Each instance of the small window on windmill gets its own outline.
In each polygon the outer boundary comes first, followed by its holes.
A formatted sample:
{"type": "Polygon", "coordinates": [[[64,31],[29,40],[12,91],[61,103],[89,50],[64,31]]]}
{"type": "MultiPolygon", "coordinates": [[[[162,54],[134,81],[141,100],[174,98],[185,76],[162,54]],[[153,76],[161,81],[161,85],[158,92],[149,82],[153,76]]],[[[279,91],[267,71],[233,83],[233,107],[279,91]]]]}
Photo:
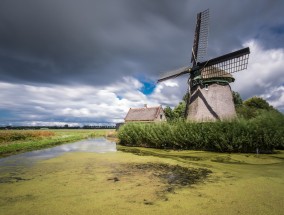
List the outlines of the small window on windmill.
{"type": "Polygon", "coordinates": [[[208,90],[208,84],[205,84],[205,90],[208,90]]]}

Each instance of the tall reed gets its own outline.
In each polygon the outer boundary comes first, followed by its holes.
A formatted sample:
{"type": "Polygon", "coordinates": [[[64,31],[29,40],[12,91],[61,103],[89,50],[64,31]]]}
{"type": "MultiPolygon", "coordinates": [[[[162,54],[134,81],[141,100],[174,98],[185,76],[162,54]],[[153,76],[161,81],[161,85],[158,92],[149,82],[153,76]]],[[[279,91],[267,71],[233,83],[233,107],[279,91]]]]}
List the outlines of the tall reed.
{"type": "Polygon", "coordinates": [[[139,146],[157,148],[184,149],[191,149],[206,150],[222,152],[256,152],[256,151],[264,153],[271,152],[276,148],[284,149],[284,119],[283,114],[267,113],[250,120],[238,119],[231,121],[204,122],[200,123],[179,121],[168,123],[129,123],[122,126],[118,132],[118,136],[121,145],[135,146],[139,146]]]}

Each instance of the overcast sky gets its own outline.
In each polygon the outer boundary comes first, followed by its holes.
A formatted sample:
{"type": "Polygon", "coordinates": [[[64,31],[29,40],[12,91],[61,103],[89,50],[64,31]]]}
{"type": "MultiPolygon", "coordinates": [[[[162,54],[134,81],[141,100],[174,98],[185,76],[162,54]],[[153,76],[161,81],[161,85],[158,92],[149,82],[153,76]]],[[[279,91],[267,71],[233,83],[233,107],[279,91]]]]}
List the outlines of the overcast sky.
{"type": "Polygon", "coordinates": [[[140,107],[144,104],[170,106],[176,106],[187,90],[187,75],[156,85],[156,81],[161,73],[184,66],[189,66],[197,13],[210,8],[210,19],[208,53],[207,58],[214,57],[249,46],[251,50],[248,69],[235,74],[236,81],[231,85],[233,90],[239,92],[244,100],[253,96],[260,96],[284,113],[284,0],[260,0],[256,1],[238,0],[206,0],[200,1],[194,0],[61,0],[0,0],[0,125],[43,125],[62,124],[79,125],[97,123],[113,123],[122,121],[130,107],[140,107]]]}

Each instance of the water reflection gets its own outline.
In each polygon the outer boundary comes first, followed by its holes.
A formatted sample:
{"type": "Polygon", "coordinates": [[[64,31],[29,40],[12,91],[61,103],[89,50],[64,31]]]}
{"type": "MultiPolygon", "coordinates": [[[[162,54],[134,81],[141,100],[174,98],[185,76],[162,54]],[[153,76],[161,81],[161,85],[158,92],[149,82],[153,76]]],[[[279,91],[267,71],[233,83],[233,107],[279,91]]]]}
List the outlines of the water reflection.
{"type": "Polygon", "coordinates": [[[65,144],[50,148],[19,154],[0,159],[0,171],[10,167],[15,167],[28,166],[39,160],[49,159],[64,154],[62,153],[77,152],[90,152],[99,153],[116,152],[116,143],[108,140],[104,138],[92,138],[82,141],[71,143],[65,144]]]}

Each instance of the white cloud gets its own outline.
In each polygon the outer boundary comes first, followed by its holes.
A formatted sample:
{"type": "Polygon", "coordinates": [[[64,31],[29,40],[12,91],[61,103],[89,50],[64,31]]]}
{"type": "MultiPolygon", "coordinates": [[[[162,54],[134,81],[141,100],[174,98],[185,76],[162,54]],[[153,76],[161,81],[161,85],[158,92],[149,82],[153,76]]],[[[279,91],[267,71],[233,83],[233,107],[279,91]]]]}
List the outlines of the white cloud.
{"type": "Polygon", "coordinates": [[[140,92],[140,88],[144,85],[140,81],[132,77],[124,77],[120,82],[112,84],[104,88],[87,86],[62,86],[56,85],[40,86],[0,83],[1,92],[0,99],[1,101],[0,110],[10,110],[14,116],[8,120],[12,121],[17,119],[31,125],[41,125],[43,120],[50,126],[50,121],[54,121],[55,126],[62,120],[62,123],[71,122],[81,122],[88,121],[89,123],[100,122],[121,122],[125,116],[130,107],[141,107],[145,104],[152,106],[167,103],[171,104],[179,100],[175,94],[179,89],[178,83],[173,81],[172,84],[165,83],[158,86],[152,95],[147,96],[140,92]]]}
{"type": "Polygon", "coordinates": [[[260,96],[268,100],[270,104],[277,108],[283,107],[284,103],[283,99],[284,75],[284,48],[270,49],[265,50],[256,40],[252,40],[244,44],[244,46],[249,46],[251,51],[249,62],[247,70],[238,72],[234,76],[236,80],[232,85],[232,90],[239,92],[243,99],[246,99],[253,96],[260,96]]]}
{"type": "Polygon", "coordinates": [[[284,86],[282,86],[278,87],[272,88],[270,93],[266,93],[261,95],[260,96],[268,101],[269,101],[270,105],[274,106],[282,112],[284,112],[284,86]]]}
{"type": "Polygon", "coordinates": [[[168,80],[164,82],[164,85],[168,87],[178,87],[179,86],[176,80],[168,80]]]}

